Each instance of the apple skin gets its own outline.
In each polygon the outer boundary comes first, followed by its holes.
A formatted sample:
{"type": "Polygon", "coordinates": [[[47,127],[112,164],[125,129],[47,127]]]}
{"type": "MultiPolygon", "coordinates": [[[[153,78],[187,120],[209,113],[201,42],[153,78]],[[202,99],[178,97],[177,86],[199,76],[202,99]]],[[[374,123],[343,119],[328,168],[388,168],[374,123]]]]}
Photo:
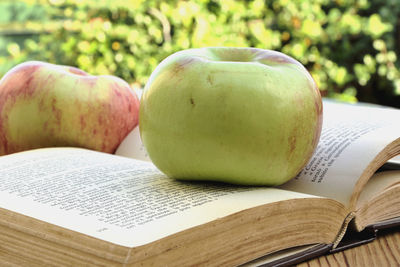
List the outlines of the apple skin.
{"type": "Polygon", "coordinates": [[[141,100],[139,126],[142,141],[153,163],[168,176],[177,179],[217,181],[245,185],[279,185],[295,177],[306,164],[312,155],[319,140],[322,124],[322,105],[321,96],[315,82],[301,63],[286,55],[275,51],[252,48],[207,47],[180,51],[171,55],[161,62],[151,75],[145,87],[141,100]]]}
{"type": "Polygon", "coordinates": [[[21,151],[44,147],[67,146],[81,147],[108,153],[113,153],[126,135],[138,124],[139,99],[127,83],[122,79],[112,76],[93,76],[75,67],[65,66],[36,61],[29,61],[18,65],[7,72],[0,81],[0,156],[21,151]]]}

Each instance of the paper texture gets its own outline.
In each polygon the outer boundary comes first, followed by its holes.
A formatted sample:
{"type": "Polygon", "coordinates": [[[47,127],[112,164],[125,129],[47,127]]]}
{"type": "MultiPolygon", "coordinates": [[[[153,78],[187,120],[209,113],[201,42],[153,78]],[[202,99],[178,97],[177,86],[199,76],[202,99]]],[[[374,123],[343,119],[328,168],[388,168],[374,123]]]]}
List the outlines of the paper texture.
{"type": "Polygon", "coordinates": [[[117,155],[123,156],[145,161],[151,161],[149,155],[148,155],[140,137],[139,126],[136,126],[121,143],[117,149],[115,153],[117,155]]]}
{"type": "Polygon", "coordinates": [[[312,197],[300,193],[286,192],[278,189],[242,187],[219,184],[181,182],[170,179],[161,174],[152,164],[135,160],[87,150],[62,148],[58,149],[44,149],[5,156],[0,160],[0,207],[60,226],[121,245],[131,247],[145,244],[180,231],[215,220],[248,208],[277,201],[295,198],[312,197]]]}

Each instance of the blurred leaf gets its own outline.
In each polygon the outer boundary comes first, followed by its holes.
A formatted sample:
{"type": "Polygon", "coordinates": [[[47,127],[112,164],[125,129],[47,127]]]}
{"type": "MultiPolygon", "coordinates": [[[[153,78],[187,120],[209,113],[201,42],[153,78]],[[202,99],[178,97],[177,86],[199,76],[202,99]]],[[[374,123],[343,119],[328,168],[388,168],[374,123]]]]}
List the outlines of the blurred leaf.
{"type": "Polygon", "coordinates": [[[382,21],[379,15],[377,14],[373,14],[368,20],[368,26],[367,28],[368,32],[372,34],[372,36],[376,37],[380,37],[382,34],[391,30],[392,30],[392,25],[387,23],[382,22],[382,21]]]}

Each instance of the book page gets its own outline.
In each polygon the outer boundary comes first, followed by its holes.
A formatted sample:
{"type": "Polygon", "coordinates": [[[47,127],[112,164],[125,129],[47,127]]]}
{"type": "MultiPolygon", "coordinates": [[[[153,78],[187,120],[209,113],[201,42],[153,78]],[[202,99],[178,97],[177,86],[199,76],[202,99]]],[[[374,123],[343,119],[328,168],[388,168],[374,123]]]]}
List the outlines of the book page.
{"type": "Polygon", "coordinates": [[[357,181],[367,166],[383,148],[396,139],[400,137],[400,126],[399,121],[400,115],[400,111],[396,109],[380,108],[358,105],[342,104],[328,101],[324,101],[324,118],[321,138],[315,153],[305,168],[293,179],[279,188],[327,197],[335,199],[346,205],[349,204],[350,198],[354,187],[357,181]]]}
{"type": "Polygon", "coordinates": [[[121,143],[117,149],[115,153],[117,155],[145,161],[151,161],[149,156],[142,142],[140,137],[139,126],[137,126],[129,133],[121,143]]]}
{"type": "Polygon", "coordinates": [[[388,171],[379,172],[373,175],[373,177],[369,180],[364,189],[361,193],[359,198],[358,205],[360,207],[364,205],[369,201],[376,197],[386,189],[396,185],[400,185],[400,170],[394,170],[388,171]]]}
{"type": "Polygon", "coordinates": [[[301,193],[289,192],[273,188],[231,186],[226,184],[191,182],[182,182],[170,179],[159,172],[151,163],[83,149],[65,148],[50,148],[18,153],[1,157],[0,164],[0,207],[9,210],[120,245],[132,247],[148,243],[189,228],[215,220],[251,207],[288,199],[313,197],[301,193]]]}
{"type": "Polygon", "coordinates": [[[393,157],[393,158],[389,160],[389,162],[398,166],[400,170],[400,156],[395,156],[397,157],[393,157]]]}

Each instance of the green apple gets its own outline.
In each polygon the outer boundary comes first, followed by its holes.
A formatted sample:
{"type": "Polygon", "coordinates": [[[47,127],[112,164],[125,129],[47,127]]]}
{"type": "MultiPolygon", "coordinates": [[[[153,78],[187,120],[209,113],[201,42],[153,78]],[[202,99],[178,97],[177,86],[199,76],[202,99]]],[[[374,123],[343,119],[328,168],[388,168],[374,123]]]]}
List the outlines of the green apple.
{"type": "Polygon", "coordinates": [[[170,177],[178,179],[218,181],[246,185],[279,185],[293,178],[306,164],[312,155],[319,140],[322,123],[322,103],[320,94],[315,82],[301,63],[286,55],[275,51],[251,48],[210,47],[206,48],[183,50],[169,56],[155,69],[145,87],[141,100],[139,126],[142,140],[152,161],[163,172],[170,177]]]}
{"type": "Polygon", "coordinates": [[[77,146],[109,153],[113,153],[121,141],[138,123],[139,99],[128,84],[121,79],[113,76],[93,76],[77,68],[35,61],[29,61],[16,66],[7,72],[0,81],[0,155],[36,148],[58,146],[77,146]]]}

